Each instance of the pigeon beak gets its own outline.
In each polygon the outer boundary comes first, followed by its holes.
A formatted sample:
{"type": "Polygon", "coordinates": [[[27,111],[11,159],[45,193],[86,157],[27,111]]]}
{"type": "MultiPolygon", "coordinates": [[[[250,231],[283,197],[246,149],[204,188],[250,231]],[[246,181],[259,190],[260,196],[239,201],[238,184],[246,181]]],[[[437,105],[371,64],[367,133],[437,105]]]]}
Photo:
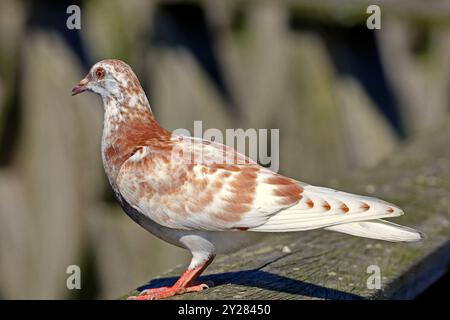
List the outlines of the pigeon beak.
{"type": "Polygon", "coordinates": [[[76,95],[83,92],[87,90],[87,85],[89,81],[85,78],[84,79],[80,81],[78,85],[75,86],[72,90],[72,96],[76,95]]]}

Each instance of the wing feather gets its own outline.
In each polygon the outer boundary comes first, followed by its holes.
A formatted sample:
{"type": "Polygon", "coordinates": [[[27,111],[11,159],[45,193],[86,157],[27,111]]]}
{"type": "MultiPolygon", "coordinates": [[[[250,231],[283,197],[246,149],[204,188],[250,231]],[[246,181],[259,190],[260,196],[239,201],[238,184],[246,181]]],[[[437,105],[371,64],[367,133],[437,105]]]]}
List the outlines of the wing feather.
{"type": "Polygon", "coordinates": [[[373,219],[396,217],[402,215],[403,211],[394,205],[379,199],[342,192],[331,189],[312,186],[304,186],[303,199],[297,204],[280,212],[269,219],[264,225],[251,229],[252,231],[271,232],[301,231],[327,227],[344,223],[373,220],[373,219]]]}
{"type": "Polygon", "coordinates": [[[262,167],[234,150],[219,144],[192,139],[187,141],[184,137],[175,141],[176,151],[170,154],[155,152],[149,147],[143,147],[123,164],[116,179],[116,183],[121,195],[131,206],[157,223],[170,228],[188,230],[244,230],[262,225],[273,215],[283,209],[298,203],[302,196],[303,188],[299,182],[282,176],[262,167]]]}

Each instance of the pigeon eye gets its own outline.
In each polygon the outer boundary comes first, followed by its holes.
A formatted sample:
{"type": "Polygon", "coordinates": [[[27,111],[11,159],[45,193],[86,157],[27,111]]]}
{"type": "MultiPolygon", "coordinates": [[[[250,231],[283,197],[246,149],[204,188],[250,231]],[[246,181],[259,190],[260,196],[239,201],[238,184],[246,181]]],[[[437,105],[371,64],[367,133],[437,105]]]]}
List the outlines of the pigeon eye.
{"type": "Polygon", "coordinates": [[[105,70],[102,68],[97,68],[96,72],[95,73],[96,76],[98,80],[100,80],[104,78],[105,74],[105,70]]]}

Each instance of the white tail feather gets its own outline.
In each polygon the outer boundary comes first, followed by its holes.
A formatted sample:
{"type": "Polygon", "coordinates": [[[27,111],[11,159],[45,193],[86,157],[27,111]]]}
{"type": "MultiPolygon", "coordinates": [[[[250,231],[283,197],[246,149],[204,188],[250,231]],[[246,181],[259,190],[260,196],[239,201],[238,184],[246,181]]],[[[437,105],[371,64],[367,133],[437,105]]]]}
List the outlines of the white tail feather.
{"type": "Polygon", "coordinates": [[[262,225],[250,229],[250,231],[263,232],[278,232],[301,231],[316,229],[325,229],[362,237],[396,242],[401,241],[407,242],[418,241],[422,239],[421,234],[413,229],[395,224],[381,219],[397,217],[403,215],[403,211],[398,207],[385,201],[375,198],[357,195],[326,188],[304,185],[304,191],[301,199],[296,205],[280,211],[271,217],[262,225]]]}
{"type": "Polygon", "coordinates": [[[326,188],[311,186],[309,185],[304,187],[303,197],[298,204],[283,210],[270,217],[266,223],[260,226],[250,229],[251,231],[266,232],[278,232],[301,231],[330,227],[335,225],[348,224],[353,222],[375,220],[383,218],[391,218],[400,216],[404,213],[399,207],[379,199],[351,194],[326,188]]]}
{"type": "Polygon", "coordinates": [[[342,224],[324,228],[324,229],[362,237],[396,242],[410,242],[419,241],[422,239],[422,235],[414,229],[402,226],[397,224],[382,220],[375,220],[373,221],[364,221],[342,224]]]}

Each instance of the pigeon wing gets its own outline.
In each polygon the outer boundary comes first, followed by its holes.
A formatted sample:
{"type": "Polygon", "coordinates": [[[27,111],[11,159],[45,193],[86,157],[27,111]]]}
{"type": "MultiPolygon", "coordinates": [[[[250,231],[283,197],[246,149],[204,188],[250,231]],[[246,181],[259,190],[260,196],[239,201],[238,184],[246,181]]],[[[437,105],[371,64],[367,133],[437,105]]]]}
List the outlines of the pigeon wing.
{"type": "Polygon", "coordinates": [[[374,198],[361,196],[326,188],[312,186],[283,176],[260,166],[235,150],[224,145],[194,138],[173,137],[170,151],[155,150],[150,146],[142,147],[122,165],[116,182],[122,196],[131,206],[157,223],[170,228],[189,230],[245,230],[265,232],[279,232],[307,230],[321,228],[358,221],[365,221],[402,215],[403,211],[390,203],[374,198]]]}
{"type": "Polygon", "coordinates": [[[122,166],[116,180],[120,194],[131,206],[157,223],[170,228],[189,230],[245,230],[262,225],[273,215],[279,211],[295,204],[302,198],[303,187],[298,181],[284,177],[260,166],[248,158],[231,148],[220,144],[193,138],[177,137],[172,140],[171,152],[156,150],[149,146],[140,147],[122,166]]]}

